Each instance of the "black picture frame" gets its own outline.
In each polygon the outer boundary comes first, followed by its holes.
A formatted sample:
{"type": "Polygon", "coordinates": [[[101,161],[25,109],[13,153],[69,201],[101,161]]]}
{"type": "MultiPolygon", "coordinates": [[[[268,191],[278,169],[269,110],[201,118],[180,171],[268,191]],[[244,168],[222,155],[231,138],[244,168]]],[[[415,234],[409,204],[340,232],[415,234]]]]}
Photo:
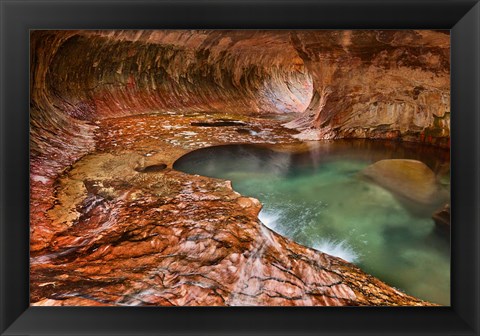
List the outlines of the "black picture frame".
{"type": "Polygon", "coordinates": [[[480,3],[470,0],[370,1],[358,0],[296,1],[292,0],[274,1],[219,1],[215,0],[185,1],[114,0],[90,1],[0,0],[1,43],[0,186],[0,332],[4,335],[265,335],[331,335],[373,334],[448,335],[479,335],[479,217],[480,125],[479,121],[480,65],[480,3]],[[250,29],[451,29],[451,113],[452,259],[452,294],[451,307],[353,308],[311,307],[291,308],[269,307],[189,308],[185,307],[105,308],[81,307],[29,307],[29,30],[34,29],[94,29],[250,29]]]}

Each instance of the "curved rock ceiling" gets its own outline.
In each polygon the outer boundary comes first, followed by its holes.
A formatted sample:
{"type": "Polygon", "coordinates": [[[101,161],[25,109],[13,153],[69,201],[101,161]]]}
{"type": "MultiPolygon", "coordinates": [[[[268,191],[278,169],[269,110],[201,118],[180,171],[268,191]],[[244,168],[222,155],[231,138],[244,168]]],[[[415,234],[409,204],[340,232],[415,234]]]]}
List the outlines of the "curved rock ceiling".
{"type": "MultiPolygon", "coordinates": [[[[88,146],[89,127],[84,121],[156,111],[233,111],[243,113],[264,112],[305,113],[287,126],[301,130],[300,138],[309,139],[348,137],[359,138],[399,138],[410,141],[424,141],[448,147],[449,137],[450,90],[449,73],[449,35],[444,32],[428,31],[34,31],[31,37],[32,91],[31,102],[32,136],[35,151],[48,151],[43,141],[38,141],[39,128],[66,136],[83,134],[85,143],[75,144],[69,151],[75,152],[88,146]]],[[[53,139],[48,142],[53,146],[67,146],[53,139]]]]}
{"type": "MultiPolygon", "coordinates": [[[[100,145],[94,136],[103,120],[159,112],[173,115],[189,112],[213,112],[252,115],[278,113],[291,115],[286,127],[296,130],[298,139],[366,138],[400,139],[449,147],[450,84],[449,79],[449,34],[441,31],[215,31],[183,30],[179,31],[32,31],[31,36],[31,107],[30,112],[31,168],[31,241],[33,254],[46,250],[62,254],[52,244],[57,234],[66,228],[66,222],[52,220],[47,214],[58,202],[59,173],[75,170],[74,163],[100,145]]],[[[312,294],[318,304],[425,304],[376,281],[353,266],[328,257],[320,257],[306,248],[294,246],[275,236],[284,249],[292,249],[305,256],[298,271],[309,275],[312,259],[322,268],[332,268],[323,275],[328,294],[312,294]],[[346,269],[351,273],[340,277],[337,271],[346,269]],[[376,290],[368,290],[369,283],[376,283],[376,290]]],[[[254,231],[259,229],[255,208],[247,221],[254,231]]],[[[214,299],[216,295],[207,294],[203,303],[221,304],[214,299]]],[[[37,299],[45,299],[39,292],[41,287],[32,287],[37,299]]],[[[267,261],[272,262],[277,252],[271,251],[267,261]]],[[[37,270],[36,281],[47,275],[37,270]]],[[[95,251],[94,246],[83,246],[85,251],[95,251]]],[[[222,289],[228,297],[232,287],[222,289]]],[[[69,241],[68,236],[55,242],[69,241]]],[[[319,279],[313,277],[312,284],[319,279]]]]}

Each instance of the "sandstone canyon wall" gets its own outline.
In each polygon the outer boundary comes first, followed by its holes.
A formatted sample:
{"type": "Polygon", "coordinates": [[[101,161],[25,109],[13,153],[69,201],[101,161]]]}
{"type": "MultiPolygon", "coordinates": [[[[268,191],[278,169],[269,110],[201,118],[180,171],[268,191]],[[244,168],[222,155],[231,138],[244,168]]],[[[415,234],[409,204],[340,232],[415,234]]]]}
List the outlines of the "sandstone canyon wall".
{"type": "Polygon", "coordinates": [[[179,135],[176,131],[190,122],[188,113],[246,116],[281,114],[286,117],[291,131],[269,121],[256,121],[256,127],[266,130],[257,141],[291,141],[290,133],[301,139],[327,139],[347,137],[400,139],[449,146],[449,36],[445,32],[427,31],[185,31],[34,31],[31,35],[31,108],[30,112],[31,170],[31,205],[32,299],[40,304],[200,304],[280,304],[363,305],[423,305],[428,304],[397,291],[342,260],[303,247],[265,230],[256,217],[259,205],[240,196],[222,182],[196,177],[191,179],[170,169],[175,158],[206,143],[217,144],[246,141],[248,135],[205,132],[202,141],[187,147],[164,141],[158,154],[141,152],[159,138],[171,139],[179,135]],[[158,174],[143,174],[136,165],[161,158],[167,170],[158,174]],[[157,190],[162,183],[174,187],[168,192],[157,190]],[[236,219],[228,229],[223,226],[226,219],[236,219]],[[130,116],[140,116],[132,125],[126,122],[130,116]],[[159,213],[165,216],[163,225],[157,224],[159,213]],[[201,259],[190,258],[204,248],[201,259]],[[162,119],[150,117],[149,113],[161,113],[162,119]],[[210,219],[209,206],[218,211],[210,219]],[[248,277],[240,279],[242,269],[248,271],[248,277]],[[176,220],[185,211],[185,222],[176,220]],[[285,284],[279,291],[275,281],[285,284]],[[193,265],[198,272],[188,273],[193,265]]]}
{"type": "Polygon", "coordinates": [[[84,121],[156,111],[232,111],[243,113],[265,112],[284,113],[305,113],[288,126],[304,131],[299,137],[319,139],[345,137],[360,138],[394,138],[448,146],[450,105],[449,56],[450,45],[448,32],[426,31],[123,31],[33,31],[31,38],[31,108],[33,154],[48,151],[46,145],[62,148],[61,140],[37,141],[51,132],[66,136],[79,134],[85,143],[72,144],[67,152],[75,153],[88,146],[88,134],[91,129],[84,121]]]}
{"type": "Polygon", "coordinates": [[[399,139],[432,143],[443,146],[449,146],[450,126],[450,46],[448,33],[431,31],[360,31],[325,31],[321,33],[303,31],[291,33],[291,40],[313,78],[314,92],[313,98],[303,117],[289,124],[290,127],[304,129],[303,133],[300,137],[305,139],[344,138],[378,138],[399,139]]]}

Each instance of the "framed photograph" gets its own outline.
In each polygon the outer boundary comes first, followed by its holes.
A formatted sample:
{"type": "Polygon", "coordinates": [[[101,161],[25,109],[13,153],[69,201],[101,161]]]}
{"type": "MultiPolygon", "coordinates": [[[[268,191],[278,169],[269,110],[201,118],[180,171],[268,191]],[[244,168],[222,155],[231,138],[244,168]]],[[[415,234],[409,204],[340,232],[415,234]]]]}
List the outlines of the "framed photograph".
{"type": "Polygon", "coordinates": [[[117,335],[199,335],[400,334],[477,335],[479,331],[479,112],[480,6],[477,1],[363,2],[329,1],[93,1],[1,1],[1,223],[1,335],[117,335]]]}

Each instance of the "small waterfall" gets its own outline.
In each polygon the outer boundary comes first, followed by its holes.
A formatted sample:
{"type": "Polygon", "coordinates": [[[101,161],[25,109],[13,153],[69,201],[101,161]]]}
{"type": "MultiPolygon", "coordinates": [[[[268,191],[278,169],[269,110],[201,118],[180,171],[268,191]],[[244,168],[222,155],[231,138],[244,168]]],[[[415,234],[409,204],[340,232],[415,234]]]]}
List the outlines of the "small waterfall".
{"type": "Polygon", "coordinates": [[[314,244],[313,248],[321,252],[334,256],[341,258],[349,262],[354,263],[359,262],[360,255],[348,244],[346,240],[339,241],[328,239],[323,239],[318,242],[314,244]]]}
{"type": "Polygon", "coordinates": [[[276,225],[279,218],[280,220],[281,214],[279,211],[276,211],[266,210],[264,207],[260,212],[258,216],[259,220],[267,227],[275,231],[276,225]]]}
{"type": "MultiPolygon", "coordinates": [[[[390,274],[388,281],[409,293],[434,302],[449,303],[450,266],[448,242],[432,233],[434,225],[431,215],[433,210],[426,208],[421,211],[382,188],[358,178],[357,173],[365,168],[369,161],[395,157],[448,164],[448,160],[443,158],[443,151],[417,151],[405,145],[390,142],[338,140],[332,141],[306,142],[286,155],[282,146],[272,152],[261,150],[252,146],[218,147],[214,150],[197,152],[194,163],[187,161],[176,167],[181,170],[184,166],[192,173],[202,172],[209,160],[214,162],[215,171],[209,171],[212,176],[231,180],[237,191],[244,195],[256,198],[264,205],[258,217],[266,228],[257,228],[254,234],[259,236],[257,242],[247,248],[249,253],[242,256],[235,272],[236,291],[231,296],[231,305],[256,305],[258,301],[252,293],[264,293],[269,282],[257,278],[269,276],[272,269],[268,261],[281,241],[276,234],[272,234],[273,241],[269,239],[268,229],[299,244],[342,259],[367,269],[375,276],[390,274]]],[[[311,274],[311,282],[318,282],[311,274]]]]}

